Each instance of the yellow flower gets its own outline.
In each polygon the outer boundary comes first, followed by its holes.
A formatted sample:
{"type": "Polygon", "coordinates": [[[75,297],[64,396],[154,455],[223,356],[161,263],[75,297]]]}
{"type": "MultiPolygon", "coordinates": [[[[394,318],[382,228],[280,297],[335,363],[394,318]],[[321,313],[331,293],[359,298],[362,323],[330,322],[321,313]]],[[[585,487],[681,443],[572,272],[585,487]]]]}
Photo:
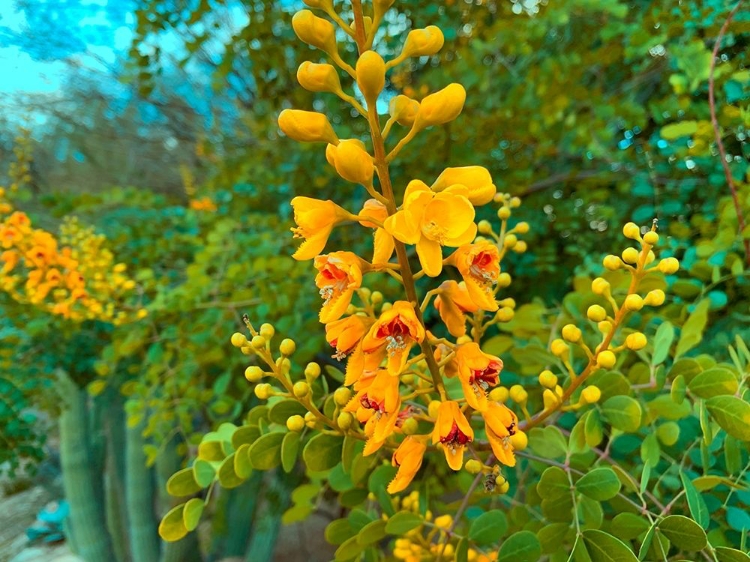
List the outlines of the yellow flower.
{"type": "Polygon", "coordinates": [[[447,259],[447,263],[456,267],[465,281],[469,294],[476,305],[483,310],[494,311],[499,309],[494,297],[493,286],[496,282],[500,273],[499,252],[494,244],[487,242],[479,242],[475,244],[467,244],[460,247],[447,259]]]}
{"type": "Polygon", "coordinates": [[[363,454],[366,456],[378,450],[395,429],[401,402],[399,391],[399,381],[397,377],[393,377],[385,370],[380,370],[375,373],[359,380],[355,387],[357,393],[343,409],[348,412],[355,412],[359,421],[365,424],[364,433],[368,439],[363,454]]]}
{"type": "Polygon", "coordinates": [[[392,376],[396,377],[402,372],[407,361],[410,350],[415,343],[420,343],[424,340],[425,334],[424,328],[418,319],[412,305],[405,301],[396,301],[391,308],[381,313],[380,317],[373,325],[362,341],[362,347],[364,354],[379,362],[387,356],[387,370],[392,376]]]}
{"type": "Polygon", "coordinates": [[[3,266],[0,272],[2,274],[6,274],[13,270],[18,263],[20,259],[20,255],[17,251],[11,250],[7,250],[0,254],[0,262],[3,262],[3,266]]]}
{"type": "Polygon", "coordinates": [[[402,126],[411,127],[413,124],[419,111],[419,102],[404,95],[398,95],[391,99],[389,106],[389,113],[392,119],[402,126]]]}
{"type": "Polygon", "coordinates": [[[466,322],[465,313],[471,313],[476,312],[479,308],[470,297],[468,291],[464,282],[458,283],[456,281],[450,280],[442,283],[439,288],[441,293],[435,298],[434,305],[438,311],[450,334],[457,338],[466,335],[466,322]]]}
{"type": "Polygon", "coordinates": [[[299,67],[297,73],[298,82],[307,90],[313,92],[327,92],[336,93],[341,92],[341,86],[337,71],[331,64],[318,64],[308,61],[304,61],[299,67]]]}
{"type": "Polygon", "coordinates": [[[497,385],[499,381],[499,374],[503,367],[503,361],[499,358],[482,352],[478,344],[473,342],[469,342],[458,347],[455,357],[446,367],[446,375],[451,376],[457,374],[460,380],[467,403],[474,409],[481,412],[486,411],[489,403],[487,399],[488,389],[497,385]]]}
{"type": "Polygon", "coordinates": [[[397,239],[406,244],[415,244],[422,267],[427,275],[434,277],[442,272],[442,246],[457,247],[471,242],[476,235],[476,227],[474,223],[475,209],[467,198],[468,192],[464,186],[452,186],[437,194],[419,180],[413,180],[407,187],[404,197],[403,209],[386,219],[385,229],[397,239]]]}
{"type": "Polygon", "coordinates": [[[335,225],[350,219],[350,214],[330,200],[325,201],[299,196],[292,199],[291,204],[294,210],[294,220],[298,226],[291,229],[295,238],[302,238],[306,239],[293,255],[296,260],[311,260],[323,250],[335,225]]]}
{"type": "MultiPolygon", "coordinates": [[[[374,249],[372,263],[377,264],[387,263],[390,259],[394,250],[394,241],[393,236],[384,229],[371,222],[365,221],[360,221],[360,225],[375,229],[374,238],[374,249]]],[[[381,203],[375,199],[370,199],[366,201],[360,214],[362,216],[369,217],[382,223],[388,218],[388,213],[386,207],[381,203]]]]}
{"type": "Polygon", "coordinates": [[[356,64],[356,80],[362,94],[367,102],[368,106],[372,106],[376,102],[379,95],[385,85],[385,78],[386,66],[384,61],[380,55],[371,49],[362,53],[356,64]]]}
{"type": "Polygon", "coordinates": [[[362,338],[369,329],[373,322],[370,318],[358,315],[354,315],[326,324],[326,340],[336,351],[333,357],[340,360],[349,355],[349,359],[347,363],[345,384],[348,386],[354,384],[362,374],[365,368],[364,356],[361,346],[362,338]]]}
{"type": "Polygon", "coordinates": [[[370,265],[353,253],[343,251],[317,256],[314,260],[314,266],[318,271],[315,282],[324,301],[319,316],[321,322],[326,324],[338,319],[343,315],[350,303],[355,290],[361,287],[363,271],[367,269],[370,265]]]}
{"type": "Polygon", "coordinates": [[[374,171],[373,159],[365,149],[364,143],[357,139],[341,140],[337,146],[329,144],[326,150],[326,156],[329,161],[334,167],[339,175],[346,180],[355,183],[371,187],[374,171]]]}
{"type": "Polygon", "coordinates": [[[411,482],[422,465],[423,458],[426,448],[425,437],[419,436],[407,436],[393,453],[392,460],[392,465],[399,468],[396,475],[387,488],[388,493],[393,494],[397,493],[405,489],[411,482]]]}
{"type": "Polygon", "coordinates": [[[486,410],[482,412],[485,422],[486,433],[494,454],[498,461],[507,466],[515,466],[516,461],[512,445],[510,441],[510,436],[514,435],[516,431],[518,420],[514,412],[504,405],[494,402],[489,402],[486,410]]]}
{"type": "Polygon", "coordinates": [[[468,198],[471,203],[477,206],[486,204],[493,200],[496,191],[496,187],[493,183],[490,173],[486,168],[479,166],[467,166],[463,167],[446,168],[435,181],[431,187],[434,192],[440,192],[453,185],[462,185],[466,187],[469,193],[468,198]]]}
{"type": "Polygon", "coordinates": [[[278,118],[278,124],[280,129],[289,137],[300,142],[323,142],[336,145],[339,141],[331,125],[326,116],[320,113],[293,109],[286,109],[281,112],[278,118]]]}
{"type": "Polygon", "coordinates": [[[413,127],[416,131],[420,131],[428,127],[435,125],[440,125],[452,121],[458,117],[462,110],[465,102],[466,92],[463,86],[457,83],[454,83],[433,94],[427,96],[421,101],[419,111],[415,120],[413,127]]]}
{"type": "Polygon", "coordinates": [[[464,450],[467,444],[473,441],[474,433],[468,421],[456,401],[447,401],[440,404],[432,436],[433,444],[441,443],[448,465],[454,470],[460,470],[463,464],[464,450]]]}

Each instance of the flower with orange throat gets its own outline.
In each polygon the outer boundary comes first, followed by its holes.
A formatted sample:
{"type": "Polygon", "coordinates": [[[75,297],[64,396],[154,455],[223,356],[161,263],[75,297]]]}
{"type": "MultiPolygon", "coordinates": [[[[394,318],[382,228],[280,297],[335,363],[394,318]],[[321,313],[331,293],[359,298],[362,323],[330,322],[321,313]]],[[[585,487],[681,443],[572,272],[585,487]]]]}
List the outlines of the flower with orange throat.
{"type": "MultiPolygon", "coordinates": [[[[394,241],[393,236],[384,229],[379,227],[374,223],[364,220],[360,220],[360,224],[366,227],[375,229],[374,238],[374,249],[372,263],[377,264],[387,263],[390,259],[394,250],[394,241]]],[[[360,213],[360,217],[369,217],[383,224],[388,217],[387,207],[375,199],[369,199],[365,203],[360,213]]]]}
{"type": "Polygon", "coordinates": [[[368,317],[359,315],[354,315],[326,324],[326,341],[335,348],[336,352],[333,357],[340,360],[349,355],[346,370],[345,385],[349,386],[357,382],[364,372],[377,369],[379,361],[376,363],[372,361],[366,362],[361,343],[362,339],[373,323],[373,320],[368,317]]]}
{"type": "Polygon", "coordinates": [[[460,470],[463,464],[464,451],[467,444],[473,441],[474,433],[467,419],[456,401],[445,401],[440,404],[434,428],[432,434],[432,440],[433,444],[441,443],[448,465],[454,470],[460,470]]]}
{"type": "Polygon", "coordinates": [[[294,260],[307,260],[313,258],[322,252],[333,229],[337,224],[352,219],[352,215],[329,199],[325,201],[299,196],[292,199],[291,204],[294,210],[294,220],[298,226],[291,229],[295,238],[303,238],[304,242],[293,255],[294,260]]]}
{"type": "Polygon", "coordinates": [[[404,369],[411,349],[415,343],[421,343],[425,336],[425,330],[418,318],[412,305],[405,301],[396,301],[391,308],[381,313],[380,317],[373,325],[363,339],[362,348],[365,355],[377,358],[378,363],[387,356],[387,371],[394,377],[399,375],[404,369]]]}
{"type": "Polygon", "coordinates": [[[489,311],[494,311],[499,308],[494,297],[493,287],[496,283],[500,273],[499,250],[494,244],[487,242],[479,242],[461,246],[447,259],[447,263],[456,267],[465,281],[470,297],[479,308],[489,311]]]}
{"type": "Polygon", "coordinates": [[[343,315],[350,303],[355,290],[361,287],[363,272],[369,268],[369,264],[351,252],[342,251],[314,257],[314,266],[318,271],[315,282],[324,301],[319,316],[320,321],[327,324],[338,319],[343,315]]]}
{"type": "Polygon", "coordinates": [[[515,434],[518,422],[517,417],[514,412],[504,405],[496,402],[489,402],[486,410],[482,413],[485,423],[485,427],[487,436],[495,457],[503,464],[510,467],[515,466],[516,462],[510,437],[515,434]]]}
{"type": "Polygon", "coordinates": [[[451,376],[458,375],[467,402],[472,408],[481,412],[486,411],[488,406],[487,393],[490,388],[497,385],[499,381],[499,374],[503,367],[503,361],[497,357],[482,352],[478,344],[473,342],[469,342],[458,347],[454,357],[446,367],[446,375],[451,376]]]}
{"type": "Polygon", "coordinates": [[[450,280],[442,283],[439,287],[440,293],[436,298],[434,302],[434,306],[438,311],[450,334],[457,338],[466,335],[466,319],[465,314],[476,312],[479,308],[470,297],[468,291],[464,282],[458,283],[456,281],[450,280]]]}
{"type": "Polygon", "coordinates": [[[407,185],[402,209],[386,219],[385,226],[386,230],[404,244],[415,244],[417,252],[422,268],[428,276],[435,277],[441,273],[443,259],[442,246],[457,247],[470,243],[476,236],[477,227],[474,222],[475,210],[468,198],[468,191],[464,186],[456,185],[447,188],[439,193],[435,193],[425,184],[417,179],[407,185]]]}
{"type": "Polygon", "coordinates": [[[387,488],[388,493],[393,494],[397,493],[405,489],[411,482],[419,470],[422,464],[424,454],[426,450],[426,440],[427,436],[407,436],[393,453],[392,460],[392,465],[399,468],[396,475],[387,488]]]}
{"type": "Polygon", "coordinates": [[[398,378],[390,376],[386,370],[381,370],[360,379],[353,388],[358,391],[345,407],[343,411],[355,412],[358,420],[364,424],[364,433],[367,438],[367,442],[363,453],[366,456],[377,451],[394,431],[398,418],[401,401],[398,378]]]}

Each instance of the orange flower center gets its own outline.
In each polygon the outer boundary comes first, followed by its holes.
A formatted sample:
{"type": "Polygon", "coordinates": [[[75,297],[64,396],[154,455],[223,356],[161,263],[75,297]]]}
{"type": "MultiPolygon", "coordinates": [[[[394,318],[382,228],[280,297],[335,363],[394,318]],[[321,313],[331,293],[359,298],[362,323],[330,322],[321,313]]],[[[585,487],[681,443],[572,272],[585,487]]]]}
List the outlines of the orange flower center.
{"type": "Polygon", "coordinates": [[[484,392],[491,386],[495,386],[500,381],[498,376],[501,366],[500,362],[495,361],[491,361],[485,369],[481,370],[473,370],[469,381],[471,384],[480,387],[484,392]]]}
{"type": "Polygon", "coordinates": [[[482,251],[475,256],[473,258],[469,269],[472,276],[481,282],[487,284],[494,284],[496,281],[497,275],[494,270],[488,269],[493,265],[494,257],[490,252],[482,251]]]}
{"type": "Polygon", "coordinates": [[[378,402],[372,399],[367,395],[361,396],[360,402],[363,408],[375,410],[376,413],[385,413],[384,401],[378,402]]]}
{"type": "Polygon", "coordinates": [[[386,350],[390,356],[394,353],[407,347],[407,340],[411,334],[408,326],[402,321],[399,316],[389,323],[380,326],[377,332],[378,338],[387,340],[386,350]]]}
{"type": "Polygon", "coordinates": [[[335,265],[329,262],[320,270],[321,276],[325,279],[325,283],[320,287],[319,292],[322,299],[327,303],[337,295],[343,291],[349,283],[349,274],[335,265]]]}

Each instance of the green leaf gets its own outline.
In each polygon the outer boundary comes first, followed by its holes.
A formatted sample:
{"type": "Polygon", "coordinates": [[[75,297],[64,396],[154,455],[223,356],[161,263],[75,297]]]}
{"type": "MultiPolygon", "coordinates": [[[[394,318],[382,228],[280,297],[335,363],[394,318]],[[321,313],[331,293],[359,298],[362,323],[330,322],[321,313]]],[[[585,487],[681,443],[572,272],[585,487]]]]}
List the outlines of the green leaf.
{"type": "Polygon", "coordinates": [[[663,139],[671,141],[676,140],[682,137],[691,136],[698,131],[698,122],[694,120],[690,120],[670,124],[662,127],[660,134],[663,139]]]}
{"type": "Polygon", "coordinates": [[[188,532],[184,522],[183,515],[185,504],[180,504],[168,512],[161,521],[158,530],[160,537],[168,542],[175,542],[185,537],[188,532]]]}
{"type": "Polygon", "coordinates": [[[529,531],[519,531],[504,540],[498,552],[497,562],[538,562],[542,554],[541,545],[535,534],[529,531]]]}
{"type": "Polygon", "coordinates": [[[194,473],[192,468],[185,468],[172,475],[168,480],[166,486],[167,492],[171,495],[177,497],[182,497],[194,494],[201,490],[202,488],[196,480],[194,473]]]}
{"type": "Polygon", "coordinates": [[[353,536],[342,543],[336,551],[335,554],[335,562],[344,562],[352,560],[356,557],[363,551],[365,547],[359,544],[357,536],[353,536]]]}
{"type": "Polygon", "coordinates": [[[421,514],[405,511],[398,512],[388,519],[385,529],[388,534],[398,535],[402,535],[422,525],[423,519],[421,514]]]}
{"type": "Polygon", "coordinates": [[[716,547],[715,552],[719,562],[750,562],[750,556],[743,552],[731,548],[725,547],[716,547]]]}
{"type": "Polygon", "coordinates": [[[282,432],[272,432],[261,436],[251,445],[247,455],[253,468],[260,470],[269,470],[279,465],[281,461],[281,447],[285,434],[282,432]]]}
{"type": "Polygon", "coordinates": [[[661,520],[658,524],[658,530],[666,536],[674,545],[683,550],[692,551],[699,551],[706,547],[707,543],[707,538],[705,532],[699,524],[692,520],[684,516],[678,515],[670,515],[661,520]]]}
{"type": "Polygon", "coordinates": [[[634,399],[628,396],[615,396],[606,400],[602,406],[602,413],[609,423],[615,428],[625,432],[634,432],[638,430],[641,424],[642,410],[640,404],[634,399]]]}
{"type": "Polygon", "coordinates": [[[223,488],[229,489],[234,488],[242,484],[245,480],[236,473],[235,468],[235,452],[224,460],[220,466],[217,472],[219,482],[223,488]]]}
{"type": "Polygon", "coordinates": [[[248,452],[251,446],[247,444],[243,444],[234,452],[234,470],[238,477],[244,480],[250,476],[252,472],[252,466],[249,459],[248,452]]]}
{"type": "Polygon", "coordinates": [[[354,459],[357,454],[362,452],[364,445],[362,441],[347,434],[344,438],[342,453],[342,463],[344,471],[348,474],[350,473],[354,459]]]}
{"type": "Polygon", "coordinates": [[[395,476],[397,469],[389,464],[385,464],[376,468],[370,475],[368,479],[368,489],[374,494],[383,510],[389,517],[395,514],[392,498],[386,491],[387,485],[395,476]]]}
{"type": "Polygon", "coordinates": [[[623,542],[611,535],[602,531],[590,529],[583,532],[583,539],[592,562],[637,562],[637,558],[630,548],[623,542]]]}
{"type": "Polygon", "coordinates": [[[685,492],[689,510],[693,518],[699,525],[703,529],[707,529],[710,521],[709,513],[705,501],[686,474],[680,471],[680,476],[685,492]]]}
{"type": "Polygon", "coordinates": [[[199,444],[198,451],[198,458],[208,461],[222,461],[227,456],[222,445],[221,441],[215,440],[204,440],[199,444]]]}
{"type": "Polygon", "coordinates": [[[682,404],[685,398],[687,386],[684,378],[681,374],[673,379],[670,391],[670,396],[673,402],[678,405],[682,404]]]}
{"type": "Polygon", "coordinates": [[[357,540],[360,545],[367,546],[378,542],[386,536],[386,521],[381,519],[377,519],[364,526],[357,534],[357,540]]]}
{"type": "Polygon", "coordinates": [[[339,545],[357,534],[350,524],[348,519],[337,519],[328,524],[324,533],[325,538],[328,543],[334,545],[339,545]]]}
{"type": "Polygon", "coordinates": [[[600,414],[598,410],[591,410],[586,417],[585,427],[584,429],[586,444],[592,447],[597,447],[602,441],[604,436],[603,433],[603,428],[600,414]]]}
{"type": "Polygon", "coordinates": [[[615,516],[612,520],[611,530],[620,539],[624,541],[632,540],[648,530],[651,525],[642,517],[626,511],[615,516]]]}
{"type": "Polygon", "coordinates": [[[548,459],[552,459],[564,456],[567,452],[567,441],[559,429],[554,426],[548,426],[543,428],[535,427],[529,433],[529,446],[535,453],[548,459]]]}
{"type": "Polygon", "coordinates": [[[675,445],[680,435],[680,428],[678,424],[674,422],[669,421],[660,425],[657,429],[656,434],[659,440],[665,445],[669,447],[675,445]]]}
{"type": "Polygon", "coordinates": [[[688,385],[690,392],[699,398],[708,399],[715,396],[728,395],[733,395],[737,392],[739,385],[738,381],[733,372],[726,368],[716,367],[705,371],[694,377],[688,385]]]}
{"type": "Polygon", "coordinates": [[[706,406],[709,412],[722,429],[723,429],[730,435],[742,441],[750,441],[750,404],[735,396],[716,396],[706,401],[706,406]]]}
{"type": "Polygon", "coordinates": [[[292,471],[295,465],[298,454],[300,441],[300,434],[296,432],[289,432],[283,438],[281,446],[281,462],[284,472],[289,473],[292,471]]]}
{"type": "Polygon", "coordinates": [[[639,548],[638,560],[644,561],[653,541],[656,531],[656,522],[650,526],[648,531],[644,537],[639,548]]]}
{"type": "Polygon", "coordinates": [[[675,359],[678,358],[701,342],[703,338],[703,332],[708,320],[708,313],[710,305],[710,299],[703,299],[695,308],[686,321],[682,328],[680,336],[675,353],[675,359]]]}
{"type": "Polygon", "coordinates": [[[270,408],[268,415],[268,419],[272,422],[282,425],[286,425],[287,420],[294,415],[299,415],[304,416],[307,411],[304,406],[294,399],[286,399],[275,403],[270,408]]]}
{"type": "Polygon", "coordinates": [[[456,548],[455,553],[455,562],[468,562],[468,552],[469,548],[468,539],[464,536],[459,542],[456,548]]]}
{"type": "Polygon", "coordinates": [[[600,467],[592,470],[587,473],[576,482],[575,487],[582,494],[596,501],[605,501],[614,497],[619,493],[621,486],[619,479],[612,469],[605,467],[600,467]]]}
{"type": "Polygon", "coordinates": [[[200,459],[196,459],[192,468],[195,480],[201,488],[206,488],[213,482],[215,475],[215,470],[213,466],[210,462],[200,459]]]}
{"type": "Polygon", "coordinates": [[[341,461],[342,457],[343,438],[339,436],[323,434],[318,434],[311,439],[306,445],[303,450],[303,458],[309,470],[315,472],[319,472],[331,469],[341,461]]]}
{"type": "Polygon", "coordinates": [[[501,537],[507,532],[508,526],[505,514],[499,510],[490,510],[482,514],[473,521],[469,530],[468,538],[479,546],[490,545],[498,542],[501,537]]]}
{"type": "Polygon", "coordinates": [[[564,541],[570,529],[569,525],[565,523],[553,523],[543,527],[537,532],[537,536],[540,542],[543,554],[551,554],[560,551],[560,546],[564,541]]]}
{"type": "Polygon", "coordinates": [[[695,377],[703,371],[703,367],[694,358],[683,358],[674,362],[669,372],[669,376],[673,379],[677,378],[678,376],[682,376],[688,384],[695,377]]]}
{"type": "Polygon", "coordinates": [[[236,430],[232,436],[232,444],[235,449],[237,449],[243,444],[251,445],[256,440],[260,437],[260,432],[257,426],[242,426],[236,430]]]}
{"type": "Polygon", "coordinates": [[[647,409],[652,416],[674,421],[682,419],[689,416],[693,410],[690,402],[684,401],[679,404],[674,401],[672,397],[664,394],[656,397],[646,404],[647,409]]]}
{"type": "Polygon", "coordinates": [[[661,450],[655,433],[649,433],[644,439],[641,444],[640,452],[641,454],[641,460],[653,468],[658,464],[661,450]]]}
{"type": "Polygon", "coordinates": [[[670,348],[674,339],[675,333],[674,327],[670,322],[666,321],[661,324],[657,330],[653,342],[654,350],[651,363],[654,366],[659,365],[665,361],[669,354],[670,348]]]}
{"type": "Polygon", "coordinates": [[[544,471],[537,485],[537,494],[544,499],[552,500],[570,494],[570,482],[565,471],[558,467],[551,466],[544,471]]]}
{"type": "Polygon", "coordinates": [[[183,514],[183,520],[187,531],[192,531],[196,529],[200,520],[204,507],[204,501],[199,498],[192,498],[185,504],[183,514]]]}

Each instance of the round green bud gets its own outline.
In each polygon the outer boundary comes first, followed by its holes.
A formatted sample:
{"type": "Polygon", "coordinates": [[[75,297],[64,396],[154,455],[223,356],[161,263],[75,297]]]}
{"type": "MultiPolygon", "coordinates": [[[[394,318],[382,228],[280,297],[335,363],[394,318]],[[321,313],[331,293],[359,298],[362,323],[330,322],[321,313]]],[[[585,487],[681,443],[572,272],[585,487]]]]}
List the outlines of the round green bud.
{"type": "Polygon", "coordinates": [[[521,234],[525,234],[529,232],[530,228],[529,224],[527,222],[523,221],[517,224],[514,229],[517,232],[521,234]]]}
{"type": "Polygon", "coordinates": [[[374,291],[372,294],[370,299],[372,304],[377,306],[378,305],[382,303],[384,298],[382,293],[379,291],[374,291]]]}
{"type": "Polygon", "coordinates": [[[497,312],[495,317],[498,322],[509,322],[514,318],[515,312],[512,308],[508,307],[501,307],[497,312]]]}
{"type": "Polygon", "coordinates": [[[506,234],[503,240],[503,244],[505,248],[512,248],[518,243],[518,239],[516,235],[512,234],[506,234]]]}
{"type": "Polygon", "coordinates": [[[321,370],[320,365],[314,362],[309,362],[305,368],[304,375],[314,380],[321,374],[321,370]]]}
{"type": "Polygon", "coordinates": [[[497,282],[498,287],[503,288],[507,287],[511,284],[512,280],[511,276],[506,272],[503,272],[499,274],[497,282]]]}
{"type": "Polygon", "coordinates": [[[516,243],[514,247],[512,248],[514,252],[519,253],[523,253],[527,251],[528,247],[526,242],[522,240],[521,240],[516,243]]]}
{"type": "Polygon", "coordinates": [[[416,434],[419,428],[419,425],[416,419],[410,417],[403,421],[401,428],[405,435],[412,435],[416,434]]]}
{"type": "Polygon", "coordinates": [[[351,413],[347,412],[341,412],[338,416],[336,422],[340,429],[345,430],[350,428],[353,422],[353,417],[351,413]]]}
{"type": "Polygon", "coordinates": [[[334,393],[334,402],[339,406],[344,406],[350,401],[352,394],[351,390],[346,387],[339,387],[334,393]]]}
{"type": "Polygon", "coordinates": [[[500,207],[502,208],[498,209],[497,214],[498,218],[502,220],[507,220],[511,215],[511,210],[507,207],[500,207]]]}
{"type": "Polygon", "coordinates": [[[485,235],[490,234],[492,231],[492,226],[490,222],[486,220],[481,220],[477,225],[478,232],[485,235]]]}
{"type": "Polygon", "coordinates": [[[517,208],[521,206],[521,199],[518,197],[512,197],[509,201],[509,206],[512,208],[517,208]]]}

